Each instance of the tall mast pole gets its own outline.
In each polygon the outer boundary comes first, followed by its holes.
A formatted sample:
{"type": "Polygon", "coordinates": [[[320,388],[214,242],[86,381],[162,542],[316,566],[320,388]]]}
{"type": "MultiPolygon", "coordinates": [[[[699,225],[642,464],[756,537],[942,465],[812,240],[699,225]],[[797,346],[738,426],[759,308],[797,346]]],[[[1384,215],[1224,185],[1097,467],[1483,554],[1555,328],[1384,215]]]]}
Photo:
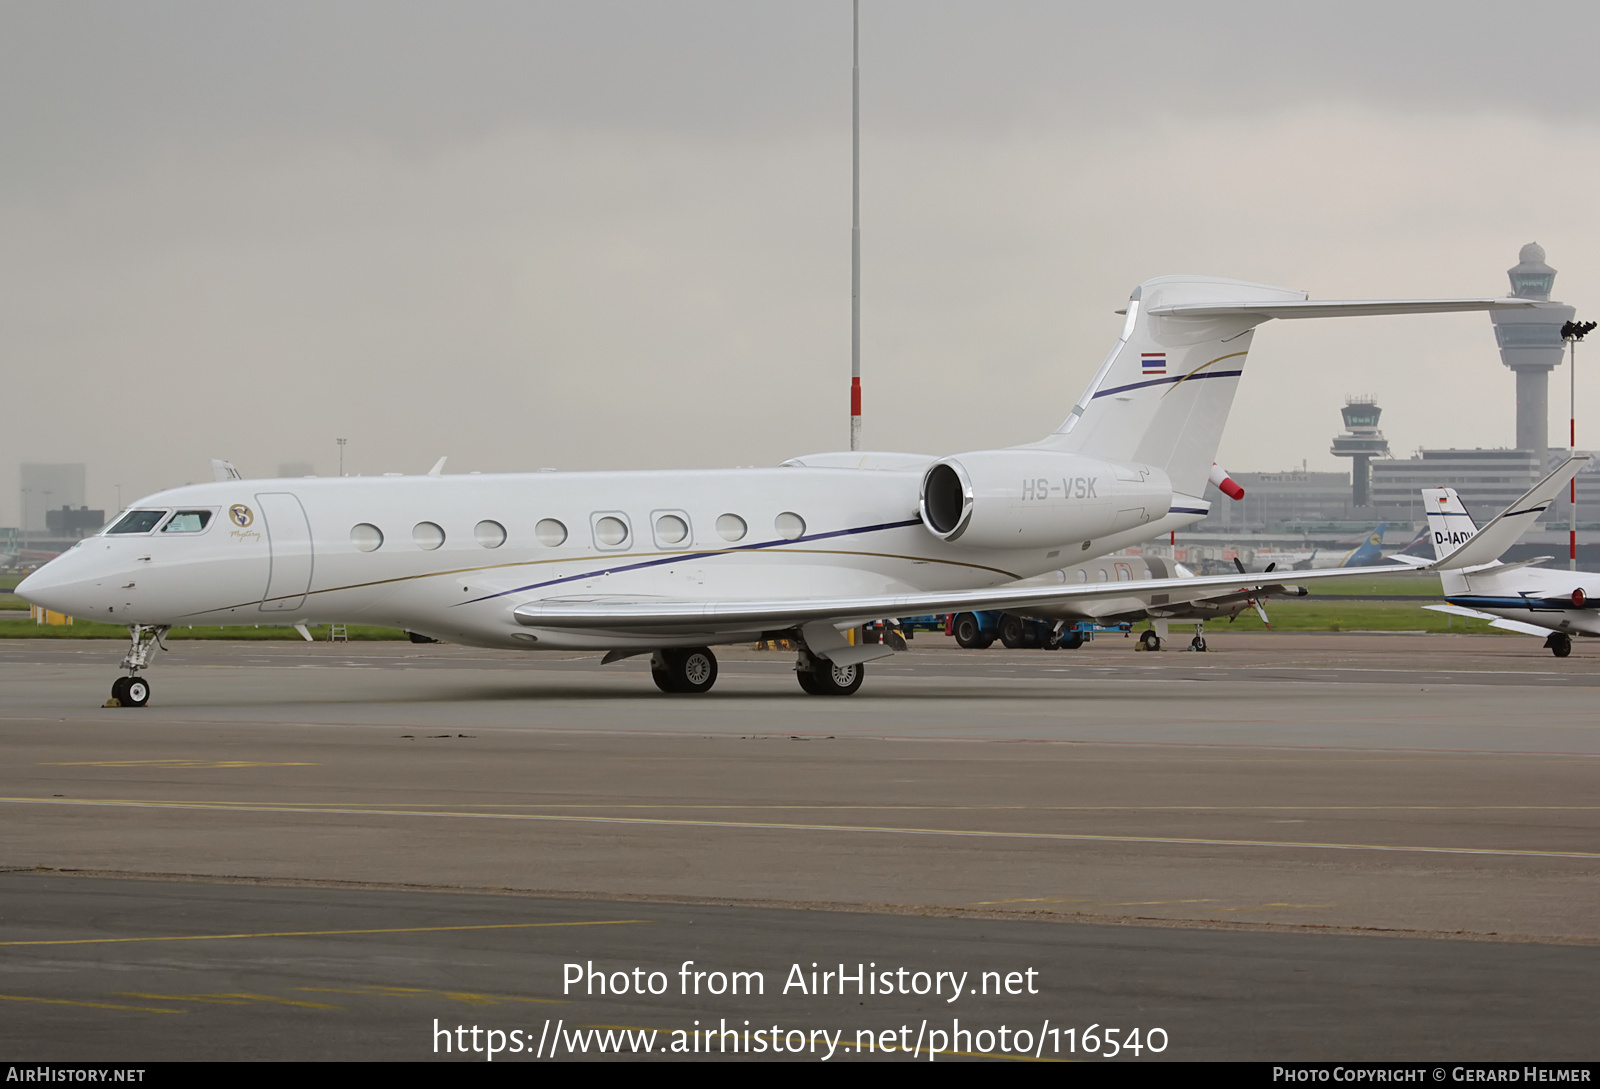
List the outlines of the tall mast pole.
{"type": "Polygon", "coordinates": [[[852,139],[852,359],[850,449],[856,451],[860,450],[861,412],[860,339],[860,228],[859,133],[859,0],[853,0],[852,139]]]}

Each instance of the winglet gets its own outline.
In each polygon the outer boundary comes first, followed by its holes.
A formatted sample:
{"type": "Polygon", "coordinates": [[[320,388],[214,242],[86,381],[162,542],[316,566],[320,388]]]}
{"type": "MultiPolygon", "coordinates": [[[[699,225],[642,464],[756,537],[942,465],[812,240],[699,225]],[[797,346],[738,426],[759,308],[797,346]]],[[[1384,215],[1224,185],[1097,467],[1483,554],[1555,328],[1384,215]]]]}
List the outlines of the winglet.
{"type": "Polygon", "coordinates": [[[241,474],[231,462],[219,459],[211,459],[210,464],[213,472],[214,480],[219,482],[243,479],[241,474]]]}
{"type": "Polygon", "coordinates": [[[441,476],[443,473],[443,469],[448,459],[448,455],[440,457],[426,475],[431,476],[441,476]]]}
{"type": "Polygon", "coordinates": [[[1459,570],[1493,563],[1532,526],[1537,519],[1590,459],[1590,455],[1578,454],[1570,457],[1465,542],[1436,562],[1432,569],[1443,571],[1459,570]]]}

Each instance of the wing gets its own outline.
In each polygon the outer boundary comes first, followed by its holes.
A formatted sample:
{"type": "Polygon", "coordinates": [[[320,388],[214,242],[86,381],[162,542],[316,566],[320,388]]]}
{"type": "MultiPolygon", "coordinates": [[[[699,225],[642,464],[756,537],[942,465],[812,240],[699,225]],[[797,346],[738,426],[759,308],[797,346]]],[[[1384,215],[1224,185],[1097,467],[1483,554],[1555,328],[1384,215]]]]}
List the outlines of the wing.
{"type": "Polygon", "coordinates": [[[1528,530],[1590,459],[1590,455],[1578,454],[1569,457],[1512,504],[1448,555],[1436,562],[1435,568],[1442,570],[1458,570],[1492,564],[1528,530]]]}
{"type": "Polygon", "coordinates": [[[1196,302],[1153,307],[1148,311],[1151,316],[1190,318],[1258,316],[1264,319],[1297,319],[1339,316],[1385,316],[1389,315],[1527,309],[1537,305],[1534,300],[1502,297],[1468,299],[1380,300],[1269,300],[1246,302],[1196,302]]]}
{"type": "MultiPolygon", "coordinates": [[[[890,617],[968,611],[1081,611],[1082,616],[1094,615],[1096,602],[1151,606],[1156,596],[1165,596],[1165,605],[1240,594],[1253,595],[1287,592],[1283,584],[1273,576],[1247,574],[1066,586],[1001,587],[977,590],[924,592],[847,598],[716,601],[606,597],[543,599],[515,607],[514,618],[525,626],[552,629],[597,630],[644,635],[716,634],[788,629],[823,622],[842,627],[890,617]]],[[[1294,573],[1296,583],[1328,578],[1409,574],[1410,567],[1382,566],[1294,573]]]]}

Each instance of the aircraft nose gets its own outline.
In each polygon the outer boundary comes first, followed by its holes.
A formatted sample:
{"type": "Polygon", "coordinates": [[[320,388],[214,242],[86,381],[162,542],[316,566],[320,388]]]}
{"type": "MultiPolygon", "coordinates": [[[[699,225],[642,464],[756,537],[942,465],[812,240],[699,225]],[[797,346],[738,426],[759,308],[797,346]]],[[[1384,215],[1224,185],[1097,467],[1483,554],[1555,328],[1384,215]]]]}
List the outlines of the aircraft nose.
{"type": "Polygon", "coordinates": [[[15,588],[13,592],[31,604],[70,615],[78,611],[77,595],[72,592],[79,581],[62,570],[55,560],[27,575],[15,588]]]}

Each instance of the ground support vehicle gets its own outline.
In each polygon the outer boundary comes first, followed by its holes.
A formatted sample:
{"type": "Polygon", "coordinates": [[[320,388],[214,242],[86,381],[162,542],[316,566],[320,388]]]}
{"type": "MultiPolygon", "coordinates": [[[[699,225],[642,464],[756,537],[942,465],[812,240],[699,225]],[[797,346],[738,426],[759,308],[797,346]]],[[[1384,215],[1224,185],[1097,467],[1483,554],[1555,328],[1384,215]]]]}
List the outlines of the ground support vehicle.
{"type": "Polygon", "coordinates": [[[1100,625],[1090,621],[1056,622],[1036,619],[1003,612],[977,611],[949,615],[947,633],[952,635],[960,646],[970,649],[985,649],[998,639],[1007,649],[1076,649],[1097,635],[1116,633],[1125,634],[1131,630],[1131,624],[1100,625]]]}

